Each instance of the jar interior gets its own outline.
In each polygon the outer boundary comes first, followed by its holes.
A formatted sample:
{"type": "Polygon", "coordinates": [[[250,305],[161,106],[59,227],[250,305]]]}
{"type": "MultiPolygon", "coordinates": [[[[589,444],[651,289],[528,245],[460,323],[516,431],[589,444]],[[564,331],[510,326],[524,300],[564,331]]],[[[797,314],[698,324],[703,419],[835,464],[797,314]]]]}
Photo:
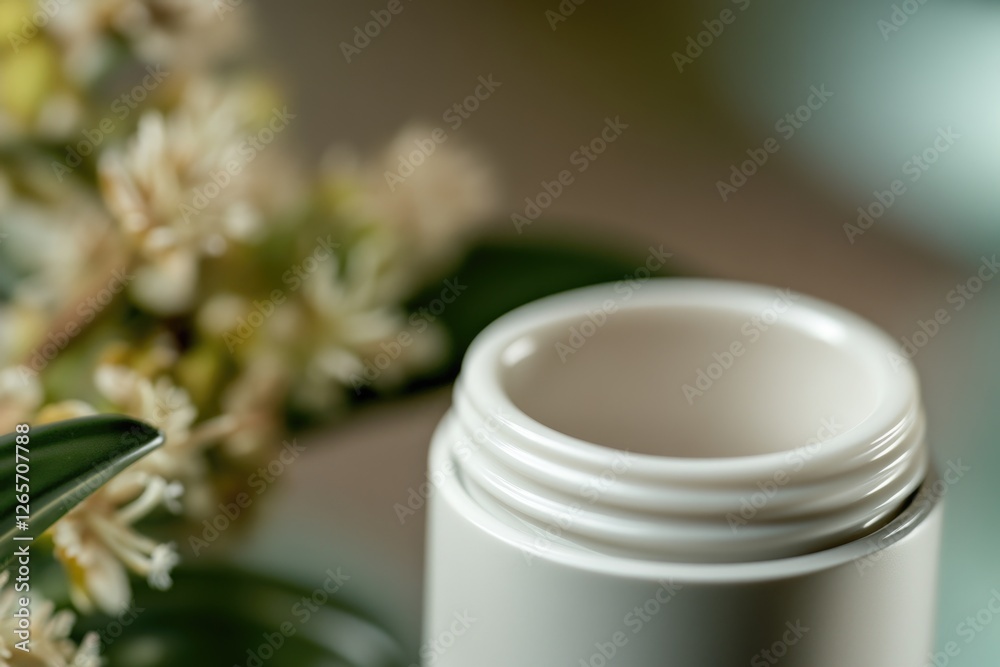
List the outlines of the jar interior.
{"type": "Polygon", "coordinates": [[[582,318],[560,322],[511,342],[500,357],[502,387],[516,407],[545,426],[584,441],[638,453],[683,458],[741,457],[792,450],[849,430],[870,415],[880,399],[877,382],[863,360],[846,345],[845,335],[835,321],[808,322],[808,326],[775,310],[752,314],[697,307],[652,308],[594,312],[582,318]]]}

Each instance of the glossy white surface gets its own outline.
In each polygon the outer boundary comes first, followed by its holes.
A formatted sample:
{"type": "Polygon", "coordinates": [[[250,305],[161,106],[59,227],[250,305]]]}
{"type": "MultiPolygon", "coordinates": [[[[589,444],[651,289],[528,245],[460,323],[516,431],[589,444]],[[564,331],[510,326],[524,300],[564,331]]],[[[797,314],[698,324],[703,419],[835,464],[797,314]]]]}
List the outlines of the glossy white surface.
{"type": "Polygon", "coordinates": [[[609,284],[548,298],[508,314],[486,329],[471,347],[455,391],[454,412],[461,439],[452,456],[466,490],[482,505],[538,534],[560,525],[560,539],[596,551],[678,562],[736,562],[793,556],[831,547],[872,532],[892,519],[926,476],[928,458],[917,378],[884,334],[862,319],[829,304],[772,288],[723,281],[659,279],[623,296],[609,284]]]}
{"type": "Polygon", "coordinates": [[[891,341],[870,324],[838,308],[797,295],[751,344],[742,325],[772,307],[777,294],[769,288],[712,281],[653,281],[624,301],[608,286],[568,293],[516,310],[484,331],[470,350],[455,392],[455,405],[435,434],[429,462],[436,493],[430,498],[424,647],[448,636],[457,613],[481,619],[454,648],[427,656],[426,666],[603,665],[650,667],[669,661],[692,667],[726,664],[770,664],[760,651],[782,651],[782,664],[820,666],[864,664],[898,667],[917,665],[930,647],[941,511],[933,494],[899,514],[928,471],[917,379],[909,368],[890,362],[891,341]],[[735,340],[747,345],[692,404],[682,385],[735,340]],[[807,423],[838,417],[843,426],[805,451],[807,423]],[[557,344],[589,318],[593,331],[569,354],[557,344]],[[598,325],[595,308],[608,315],[598,325]]]}

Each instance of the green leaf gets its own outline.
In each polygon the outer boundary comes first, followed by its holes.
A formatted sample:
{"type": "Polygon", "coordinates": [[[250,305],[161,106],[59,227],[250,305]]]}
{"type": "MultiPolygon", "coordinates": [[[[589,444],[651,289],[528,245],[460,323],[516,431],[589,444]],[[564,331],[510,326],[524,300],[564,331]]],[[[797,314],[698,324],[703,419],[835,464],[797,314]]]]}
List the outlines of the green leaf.
{"type": "Polygon", "coordinates": [[[161,432],[145,423],[125,416],[101,414],[34,427],[26,434],[12,433],[0,436],[0,479],[3,483],[0,499],[0,561],[5,568],[18,545],[27,543],[14,537],[37,537],[71,509],[132,463],[163,444],[164,438],[161,432]],[[22,518],[19,500],[25,500],[23,484],[27,484],[28,518],[22,518]],[[27,525],[26,531],[18,528],[19,519],[27,525]]]}
{"type": "MultiPolygon", "coordinates": [[[[543,297],[572,289],[597,284],[650,277],[644,272],[646,257],[639,255],[632,256],[595,245],[566,241],[526,241],[514,240],[486,242],[472,249],[460,266],[448,276],[467,288],[434,319],[448,334],[451,344],[448,358],[443,365],[411,385],[411,390],[451,381],[457,373],[464,353],[474,337],[487,325],[510,310],[543,297]]],[[[444,285],[439,281],[422,290],[410,303],[410,310],[415,313],[438,302],[444,285]]],[[[656,276],[672,276],[669,266],[655,272],[656,276]]]]}
{"type": "Polygon", "coordinates": [[[316,573],[316,588],[312,589],[223,565],[183,567],[175,571],[175,584],[167,591],[153,591],[138,585],[133,606],[117,617],[90,615],[79,620],[73,632],[80,638],[85,632],[97,632],[102,642],[102,656],[106,667],[187,667],[194,665],[289,667],[402,667],[416,661],[406,659],[395,639],[366,615],[341,599],[342,592],[328,593],[326,573],[316,573]]]}

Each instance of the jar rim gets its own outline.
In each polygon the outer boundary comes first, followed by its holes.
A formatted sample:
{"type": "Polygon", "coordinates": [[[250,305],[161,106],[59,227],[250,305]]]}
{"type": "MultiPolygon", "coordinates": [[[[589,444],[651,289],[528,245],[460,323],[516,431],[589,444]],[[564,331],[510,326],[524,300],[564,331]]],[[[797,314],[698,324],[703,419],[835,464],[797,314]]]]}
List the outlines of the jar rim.
{"type": "MultiPolygon", "coordinates": [[[[737,538],[730,521],[759,483],[787,463],[788,450],[702,458],[692,458],[632,452],[631,464],[597,500],[587,496],[585,509],[566,538],[589,547],[659,557],[699,560],[767,559],[819,550],[874,532],[895,518],[926,476],[929,465],[917,376],[888,335],[863,318],[824,301],[800,296],[780,324],[795,333],[820,339],[871,371],[877,402],[860,422],[826,440],[791,480],[753,514],[754,523],[737,538]]],[[[457,464],[467,484],[480,488],[479,498],[542,527],[581,501],[580,483],[609,469],[626,450],[582,439],[554,429],[522,411],[508,394],[503,378],[514,343],[538,331],[564,327],[615,295],[614,285],[599,285],[549,297],[512,311],[486,328],[469,347],[455,390],[455,413],[467,434],[491,418],[497,426],[484,439],[485,446],[457,464]]],[[[616,310],[642,314],[695,308],[707,313],[753,314],[774,299],[774,288],[720,280],[667,278],[648,281],[616,310]]]]}

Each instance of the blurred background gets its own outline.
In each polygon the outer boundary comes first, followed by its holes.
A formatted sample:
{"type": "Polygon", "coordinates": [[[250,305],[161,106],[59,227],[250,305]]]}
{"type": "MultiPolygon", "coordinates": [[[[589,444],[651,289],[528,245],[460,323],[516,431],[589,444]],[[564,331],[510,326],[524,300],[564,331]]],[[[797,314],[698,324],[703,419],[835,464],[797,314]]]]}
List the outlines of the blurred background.
{"type": "MultiPolygon", "coordinates": [[[[963,650],[949,665],[983,665],[1000,657],[1000,622],[983,628],[968,644],[955,628],[986,606],[1000,582],[998,417],[1000,282],[989,282],[960,310],[949,296],[1000,249],[1000,5],[993,2],[680,2],[668,3],[536,2],[403,4],[404,11],[348,63],[341,48],[381,5],[299,0],[260,4],[269,59],[278,64],[303,119],[298,129],[306,145],[321,146],[332,140],[374,145],[395,128],[414,120],[447,128],[449,139],[474,145],[497,164],[503,189],[502,212],[490,229],[495,235],[586,240],[643,257],[649,245],[665,247],[684,273],[770,283],[824,298],[859,312],[898,338],[909,338],[942,307],[951,319],[913,358],[922,377],[933,448],[939,464],[960,460],[973,471],[948,493],[938,645],[957,640],[963,650]],[[606,118],[620,118],[629,127],[519,236],[511,219],[569,164],[572,153],[598,135],[606,118]],[[771,137],[781,147],[724,201],[717,185],[771,137]],[[474,92],[481,75],[502,83],[454,132],[441,116],[474,92]],[[831,94],[801,125],[775,125],[809,101],[814,86],[831,94]],[[859,218],[898,179],[906,190],[871,224],[859,218]],[[942,128],[960,137],[924,167],[907,162],[933,148],[942,128]],[[704,36],[727,10],[732,18],[719,35],[704,36]]],[[[401,526],[391,507],[420,483],[426,442],[449,397],[418,399],[404,413],[373,413],[337,435],[343,446],[327,453],[338,496],[334,511],[387,550],[388,602],[414,632],[418,626],[421,528],[419,516],[401,526]],[[379,473],[357,478],[360,465],[379,473]]],[[[335,529],[330,527],[330,549],[343,549],[335,529]]]]}
{"type": "MultiPolygon", "coordinates": [[[[672,254],[667,273],[762,282],[829,300],[868,317],[901,342],[921,374],[933,450],[940,466],[967,466],[970,470],[948,490],[937,647],[956,641],[960,652],[934,664],[980,667],[1000,658],[1000,622],[987,607],[1000,589],[1000,468],[999,353],[1000,267],[1000,4],[984,0],[885,0],[832,3],[749,0],[659,3],[565,0],[471,3],[412,0],[357,2],[215,0],[215,29],[244,18],[254,25],[250,61],[269,76],[295,118],[280,141],[303,164],[342,165],[341,145],[373,154],[404,129],[371,176],[379,188],[405,192],[449,149],[467,150],[490,176],[492,190],[463,211],[481,221],[441,275],[421,273],[399,291],[408,307],[432,302],[446,275],[469,289],[444,316],[451,342],[444,365],[380,399],[354,401],[351,416],[330,427],[306,420],[303,457],[259,505],[253,527],[233,536],[212,556],[315,587],[329,567],[351,572],[350,598],[385,625],[413,656],[420,645],[424,463],[430,434],[449,404],[449,386],[465,343],[491,318],[531,297],[583,283],[629,277],[654,247],[672,254]]],[[[425,212],[454,196],[447,176],[407,203],[425,212]]],[[[281,183],[281,165],[266,177],[281,183]]]]}

